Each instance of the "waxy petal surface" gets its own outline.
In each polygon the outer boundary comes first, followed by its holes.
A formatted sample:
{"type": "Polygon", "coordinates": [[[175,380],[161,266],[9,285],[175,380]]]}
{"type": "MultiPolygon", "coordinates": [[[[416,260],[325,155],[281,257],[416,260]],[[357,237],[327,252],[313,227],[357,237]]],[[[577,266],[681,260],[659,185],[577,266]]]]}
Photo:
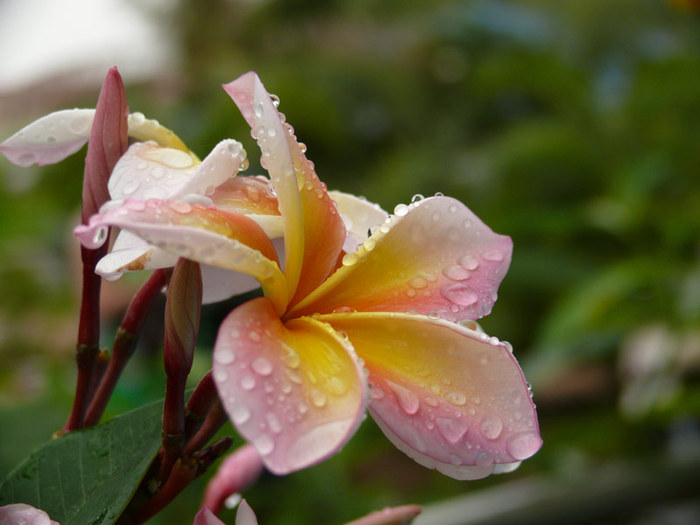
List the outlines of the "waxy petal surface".
{"type": "Polygon", "coordinates": [[[285,221],[286,258],[285,270],[292,302],[298,301],[321,283],[333,270],[346,238],[346,231],[336,205],[326,192],[326,187],[316,176],[313,165],[306,157],[303,148],[297,141],[291,126],[285,122],[257,75],[251,71],[223,87],[233,99],[251,128],[262,152],[261,165],[269,171],[271,182],[277,194],[279,209],[285,221]]]}
{"type": "Polygon", "coordinates": [[[325,315],[317,317],[347,335],[357,352],[365,361],[372,389],[370,412],[390,440],[400,449],[421,464],[457,479],[473,479],[486,476],[494,470],[494,464],[510,464],[530,457],[540,448],[541,442],[535,410],[527,384],[508,344],[457,324],[417,315],[382,313],[350,313],[325,315]]]}
{"type": "Polygon", "coordinates": [[[327,325],[310,318],[295,319],[283,325],[267,297],[249,301],[236,309],[222,322],[214,348],[213,373],[223,405],[240,434],[256,447],[268,469],[277,474],[283,474],[307,467],[332,455],[346,442],[360,424],[365,409],[366,387],[362,370],[349,343],[327,325]]]}
{"type": "Polygon", "coordinates": [[[366,311],[406,312],[437,315],[445,319],[456,321],[477,319],[489,313],[497,297],[497,289],[510,264],[512,243],[509,237],[496,234],[459,201],[446,197],[433,197],[395,210],[396,214],[389,223],[382,225],[356,252],[345,255],[341,268],[292,310],[290,316],[353,310],[366,311]]]}
{"type": "Polygon", "coordinates": [[[378,205],[370,202],[363,198],[350,194],[338,191],[329,191],[329,196],[336,202],[338,210],[345,224],[348,234],[343,249],[345,252],[350,253],[356,251],[359,245],[363,243],[375,229],[381,226],[388,219],[389,214],[378,205]]]}
{"type": "Polygon", "coordinates": [[[200,195],[211,195],[215,189],[237,173],[246,155],[239,142],[226,140],[219,143],[201,163],[196,157],[191,154],[178,149],[161,147],[154,142],[134,143],[117,163],[109,181],[109,191],[112,199],[119,200],[134,198],[145,200],[152,198],[165,199],[180,197],[191,194],[200,195]]]}
{"type": "Polygon", "coordinates": [[[269,180],[263,177],[251,176],[238,176],[227,180],[216,187],[215,191],[209,196],[216,207],[221,209],[238,211],[250,215],[270,215],[279,217],[280,214],[276,198],[273,194],[269,180]]]}
{"type": "Polygon", "coordinates": [[[95,113],[95,109],[70,109],[51,113],[40,118],[26,126],[0,144],[0,151],[14,164],[25,167],[35,164],[44,165],[56,163],[76,152],[87,143],[95,113]]]}
{"type": "Polygon", "coordinates": [[[75,233],[86,247],[97,247],[105,242],[107,225],[116,226],[130,231],[149,243],[173,254],[213,266],[244,273],[257,279],[265,291],[276,299],[275,305],[281,312],[286,304],[286,286],[277,262],[277,255],[272,244],[261,228],[245,215],[218,210],[182,201],[164,201],[153,199],[146,202],[128,199],[122,206],[110,208],[92,217],[89,225],[76,227],[75,233]]]}

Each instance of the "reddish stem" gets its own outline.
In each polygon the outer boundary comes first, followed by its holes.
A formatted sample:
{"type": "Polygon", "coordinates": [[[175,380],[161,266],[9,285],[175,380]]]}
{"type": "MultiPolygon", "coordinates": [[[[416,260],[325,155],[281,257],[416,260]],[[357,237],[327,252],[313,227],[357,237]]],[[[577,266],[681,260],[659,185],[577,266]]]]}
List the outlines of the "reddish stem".
{"type": "Polygon", "coordinates": [[[138,337],[141,331],[147,314],[153,302],[168,281],[171,271],[160,269],[155,271],[143,286],[136,294],[128,307],[114,341],[112,356],[94,397],[87,411],[84,426],[91,426],[97,424],[102,416],[109,400],[120,377],[135,349],[138,337]]]}
{"type": "Polygon", "coordinates": [[[94,272],[97,261],[107,253],[107,246],[106,245],[96,250],[90,250],[81,246],[81,254],[83,265],[83,283],[76,358],[78,373],[75,396],[71,414],[63,429],[67,432],[82,428],[85,414],[90,398],[90,388],[96,369],[96,357],[99,351],[100,317],[100,304],[101,277],[94,272]]]}

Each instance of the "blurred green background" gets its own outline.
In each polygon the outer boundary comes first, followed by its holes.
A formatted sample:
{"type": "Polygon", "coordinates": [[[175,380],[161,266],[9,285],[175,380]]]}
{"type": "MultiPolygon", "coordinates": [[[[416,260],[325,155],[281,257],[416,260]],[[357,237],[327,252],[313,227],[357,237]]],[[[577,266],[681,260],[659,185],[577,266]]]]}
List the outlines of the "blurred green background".
{"type": "MultiPolygon", "coordinates": [[[[130,107],[171,127],[202,158],[223,137],[239,138],[247,146],[254,174],[259,154],[240,115],[220,86],[252,68],[257,71],[304,143],[320,177],[332,188],[360,194],[390,210],[417,194],[443,193],[460,199],[496,231],[514,238],[513,261],[492,314],[482,322],[486,331],[510,342],[534,390],[544,442],[542,450],[514,473],[471,482],[457,482],[418,466],[393,448],[369,418],[341,453],[319,466],[282,478],[267,475],[245,494],[262,524],[341,523],[390,504],[427,504],[423,523],[700,523],[700,300],[700,1],[680,0],[369,1],[181,0],[167,4],[149,3],[146,14],[166,29],[177,50],[176,67],[138,84],[125,77],[130,107]]],[[[70,410],[74,380],[73,349],[77,316],[77,243],[69,235],[78,218],[83,152],[55,167],[22,169],[0,162],[0,478],[63,424],[70,410]]],[[[159,345],[158,311],[109,408],[112,415],[162,396],[164,382],[159,345]]],[[[67,106],[94,107],[100,84],[68,89],[58,81],[58,91],[46,88],[3,96],[2,139],[41,114],[67,106]]],[[[105,288],[105,345],[109,343],[127,300],[145,276],[133,275],[105,288]]],[[[192,381],[208,370],[216,325],[231,308],[231,302],[206,308],[192,381]]],[[[189,523],[200,501],[206,479],[201,479],[152,524],[189,523]]],[[[223,516],[233,524],[233,510],[223,516]]]]}

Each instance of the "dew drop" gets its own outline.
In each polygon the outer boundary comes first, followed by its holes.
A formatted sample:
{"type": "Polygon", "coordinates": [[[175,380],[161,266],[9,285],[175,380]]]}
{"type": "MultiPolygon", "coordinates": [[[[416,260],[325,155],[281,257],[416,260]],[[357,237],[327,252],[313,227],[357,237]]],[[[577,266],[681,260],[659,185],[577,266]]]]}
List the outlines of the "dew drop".
{"type": "Polygon", "coordinates": [[[458,466],[462,464],[462,459],[458,456],[454,454],[451,454],[450,457],[450,463],[456,466],[458,466]]]}
{"type": "Polygon", "coordinates": [[[169,204],[170,208],[177,213],[184,214],[189,214],[192,210],[192,206],[190,203],[183,201],[174,201],[169,204]]]}
{"type": "Polygon", "coordinates": [[[335,376],[332,376],[327,382],[326,386],[328,391],[332,394],[336,396],[340,396],[346,393],[348,389],[347,385],[342,380],[335,376]]]}
{"type": "Polygon", "coordinates": [[[100,226],[96,230],[92,240],[95,245],[101,246],[106,240],[108,233],[108,229],[104,226],[100,226]]]}
{"type": "Polygon", "coordinates": [[[469,306],[475,304],[478,300],[478,296],[471,287],[463,284],[449,284],[441,287],[441,294],[448,300],[457,305],[464,306],[469,306]]]}
{"type": "Polygon", "coordinates": [[[397,217],[401,217],[406,215],[409,211],[409,207],[407,205],[403,204],[398,204],[394,209],[394,213],[397,217]]]}
{"type": "Polygon", "coordinates": [[[477,466],[486,467],[492,465],[494,461],[494,457],[491,453],[482,450],[477,453],[474,458],[475,463],[477,466]]]}
{"type": "Polygon", "coordinates": [[[262,434],[255,439],[254,438],[253,444],[257,450],[261,455],[269,455],[274,449],[274,441],[268,434],[262,434]]]}
{"type": "Polygon", "coordinates": [[[312,389],[310,393],[311,399],[312,404],[319,408],[325,406],[326,402],[326,397],[324,393],[317,389],[312,389]]]}
{"type": "Polygon", "coordinates": [[[528,431],[524,431],[508,438],[506,445],[507,452],[515,459],[519,461],[526,459],[533,455],[540,447],[542,443],[541,438],[535,433],[528,431]]]}
{"type": "Polygon", "coordinates": [[[477,269],[479,265],[479,261],[473,255],[467,254],[459,259],[459,264],[464,267],[468,270],[472,270],[472,271],[477,269]]]}
{"type": "Polygon", "coordinates": [[[261,118],[263,115],[263,107],[262,103],[258,102],[259,103],[255,103],[253,108],[254,116],[257,118],[261,118]]]}
{"type": "Polygon", "coordinates": [[[256,381],[254,377],[250,375],[245,375],[241,380],[241,386],[244,390],[248,391],[253,390],[256,386],[256,381]]]}
{"type": "Polygon", "coordinates": [[[451,443],[456,443],[466,434],[468,427],[466,423],[460,419],[448,418],[438,418],[436,422],[439,430],[445,439],[451,443]]]}
{"type": "Polygon", "coordinates": [[[216,382],[224,382],[228,380],[228,374],[224,369],[218,368],[214,368],[214,370],[213,375],[216,382]]]}
{"type": "Polygon", "coordinates": [[[248,335],[249,340],[253,341],[254,342],[259,342],[263,339],[262,338],[259,332],[255,331],[250,331],[248,335]]]}
{"type": "Polygon", "coordinates": [[[372,399],[375,400],[380,400],[384,398],[385,396],[384,391],[378,388],[371,388],[370,393],[372,399]]]}
{"type": "Polygon", "coordinates": [[[396,396],[400,407],[407,415],[413,415],[417,413],[420,407],[420,403],[419,399],[415,393],[401,385],[388,381],[386,382],[396,396]]]}
{"type": "Polygon", "coordinates": [[[500,436],[503,429],[503,424],[501,418],[495,415],[486,415],[482,420],[480,424],[481,431],[486,438],[490,440],[495,440],[500,436]]]}
{"type": "Polygon", "coordinates": [[[350,252],[352,253],[348,253],[343,257],[342,264],[345,266],[351,266],[357,263],[359,259],[358,253],[354,252],[350,252]]]}
{"type": "Polygon", "coordinates": [[[275,108],[278,108],[280,104],[280,99],[277,95],[273,94],[269,94],[270,97],[275,108]]]}
{"type": "Polygon", "coordinates": [[[425,197],[421,194],[416,194],[412,197],[411,202],[412,203],[416,203],[421,201],[425,199],[425,197]]]}
{"type": "Polygon", "coordinates": [[[36,158],[35,154],[31,153],[25,153],[20,156],[17,160],[17,164],[22,167],[27,167],[31,165],[36,162],[36,158]]]}
{"type": "Polygon", "coordinates": [[[444,276],[451,280],[456,281],[461,281],[466,280],[470,278],[471,274],[468,269],[461,265],[451,265],[444,268],[442,272],[444,276]]]}
{"type": "Polygon", "coordinates": [[[215,358],[217,362],[223,365],[227,365],[233,363],[235,359],[235,355],[233,349],[226,347],[217,349],[215,353],[215,358]]]}
{"type": "Polygon", "coordinates": [[[438,400],[435,398],[431,396],[429,396],[425,398],[425,403],[430,406],[433,407],[437,407],[439,404],[438,400]]]}
{"type": "Polygon", "coordinates": [[[268,425],[269,429],[274,433],[278,433],[282,431],[282,427],[278,418],[274,413],[269,412],[266,414],[266,418],[268,425]]]}
{"type": "Polygon", "coordinates": [[[416,277],[409,281],[409,285],[413,288],[418,289],[422,289],[426,287],[428,283],[426,279],[422,277],[416,277]]]}
{"type": "Polygon", "coordinates": [[[445,399],[454,405],[459,406],[466,404],[467,400],[465,394],[459,391],[450,391],[445,395],[445,399]]]}
{"type": "Polygon", "coordinates": [[[241,425],[248,421],[251,415],[251,413],[247,406],[243,405],[238,405],[233,408],[231,415],[233,422],[238,425],[241,425]]]}
{"type": "Polygon", "coordinates": [[[287,348],[285,354],[280,358],[286,366],[292,369],[299,367],[301,361],[298,353],[291,348],[287,348]]]}
{"type": "Polygon", "coordinates": [[[254,371],[260,375],[266,376],[272,373],[273,367],[269,360],[264,357],[259,357],[252,362],[251,367],[254,371]]]}

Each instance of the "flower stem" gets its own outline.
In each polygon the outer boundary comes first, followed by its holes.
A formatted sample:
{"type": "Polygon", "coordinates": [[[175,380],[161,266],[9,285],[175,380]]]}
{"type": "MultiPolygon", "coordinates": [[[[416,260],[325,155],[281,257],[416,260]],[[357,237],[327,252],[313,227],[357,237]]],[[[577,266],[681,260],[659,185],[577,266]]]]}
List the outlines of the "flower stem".
{"type": "Polygon", "coordinates": [[[82,247],[81,252],[83,267],[83,283],[76,358],[78,373],[75,396],[72,411],[63,429],[66,432],[82,428],[85,414],[90,398],[90,388],[96,369],[96,358],[99,351],[100,317],[100,304],[101,277],[94,272],[97,261],[108,252],[106,245],[96,250],[92,250],[82,247]]]}
{"type": "Polygon", "coordinates": [[[116,384],[135,349],[139,334],[143,326],[147,313],[156,297],[167,283],[170,276],[170,270],[159,269],[155,271],[144,285],[136,294],[128,307],[114,341],[112,355],[106,370],[85,417],[85,426],[91,426],[98,423],[114,390],[116,384]]]}

